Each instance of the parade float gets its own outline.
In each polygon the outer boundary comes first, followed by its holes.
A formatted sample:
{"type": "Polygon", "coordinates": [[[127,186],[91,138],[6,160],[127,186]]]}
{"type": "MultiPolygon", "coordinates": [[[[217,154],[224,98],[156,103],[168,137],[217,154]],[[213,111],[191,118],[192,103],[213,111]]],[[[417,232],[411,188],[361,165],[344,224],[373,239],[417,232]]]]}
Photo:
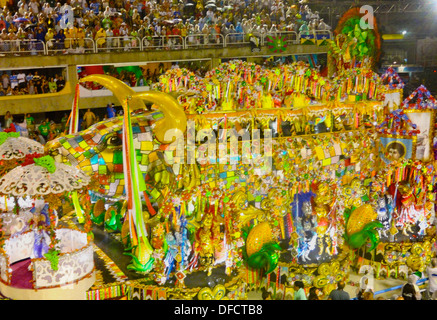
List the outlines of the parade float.
{"type": "MultiPolygon", "coordinates": [[[[380,224],[373,236],[378,242],[371,245],[370,243],[355,249],[351,258],[351,266],[354,271],[369,270],[376,278],[384,278],[388,277],[405,279],[411,273],[421,274],[433,255],[432,247],[435,241],[434,212],[435,190],[435,178],[433,144],[433,138],[435,99],[422,84],[403,101],[403,90],[405,83],[390,66],[381,74],[379,91],[381,95],[378,99],[383,102],[384,114],[383,119],[371,120],[375,129],[374,143],[377,147],[378,160],[373,167],[373,172],[369,192],[369,201],[373,210],[372,214],[380,224]]],[[[346,12],[340,20],[335,31],[335,41],[331,41],[331,61],[334,67],[334,72],[342,73],[342,70],[348,70],[350,65],[374,65],[380,53],[380,39],[375,21],[371,21],[376,27],[362,30],[359,25],[361,17],[358,8],[352,8],[346,12]]]]}
{"type": "MultiPolygon", "coordinates": [[[[434,216],[434,173],[432,145],[434,99],[423,86],[401,104],[398,95],[404,86],[391,69],[381,76],[372,71],[381,49],[377,28],[362,31],[358,23],[361,16],[356,9],[345,14],[329,43],[331,72],[327,78],[303,61],[269,68],[249,62],[234,60],[221,64],[201,77],[184,68],[170,68],[148,92],[136,92],[117,79],[104,75],[89,75],[79,81],[93,82],[112,91],[123,107],[124,115],[102,121],[83,131],[71,133],[48,143],[44,151],[59,162],[81,169],[91,180],[87,191],[72,197],[79,227],[84,223],[89,236],[91,224],[122,245],[119,253],[131,259],[126,269],[138,275],[135,279],[91,288],[88,292],[88,299],[130,298],[136,299],[246,299],[249,290],[266,289],[276,299],[287,299],[291,284],[296,280],[303,280],[306,289],[314,285],[327,294],[339,280],[347,280],[351,270],[371,265],[379,276],[395,277],[422,270],[429,260],[435,236],[432,220],[434,216]],[[394,159],[394,142],[402,142],[405,149],[398,159],[394,159]]],[[[77,115],[79,99],[76,95],[72,113],[77,115]]],[[[77,239],[74,248],[80,251],[85,242],[77,239]]],[[[2,271],[11,263],[6,251],[2,271]]],[[[104,248],[94,247],[97,256],[104,256],[104,248]]]]}
{"type": "Polygon", "coordinates": [[[406,279],[409,274],[414,272],[420,275],[424,272],[434,254],[433,248],[436,238],[434,221],[435,217],[435,159],[433,150],[435,99],[425,87],[421,85],[399,104],[399,108],[388,113],[383,121],[376,126],[379,142],[380,163],[374,186],[376,202],[375,206],[379,221],[383,224],[383,228],[379,229],[380,242],[374,251],[368,252],[358,252],[355,265],[357,270],[370,267],[377,278],[384,278],[389,277],[406,279]]]}
{"type": "Polygon", "coordinates": [[[381,177],[387,177],[383,170],[380,137],[387,115],[384,108],[384,87],[379,76],[366,68],[355,68],[331,79],[323,77],[303,62],[280,66],[272,70],[251,63],[235,60],[221,65],[200,79],[186,69],[171,69],[162,76],[154,91],[142,95],[130,92],[128,87],[106,76],[88,76],[87,81],[95,81],[111,89],[124,105],[125,115],[101,122],[84,131],[55,140],[45,148],[84,170],[98,182],[92,192],[93,204],[90,210],[91,219],[113,236],[119,238],[132,258],[129,268],[144,276],[126,286],[137,296],[160,299],[207,299],[219,298],[245,299],[248,290],[266,288],[280,298],[284,298],[287,285],[297,279],[303,280],[307,287],[314,285],[328,293],[339,279],[347,279],[351,269],[364,261],[360,252],[371,254],[380,249],[383,223],[378,220],[377,200],[386,189],[381,186],[381,177]],[[136,186],[137,195],[131,187],[131,195],[138,199],[130,203],[125,187],[136,186]],[[123,164],[128,162],[136,174],[126,176],[123,164]],[[159,128],[176,128],[168,138],[159,128]],[[136,232],[138,221],[145,227],[136,232]],[[127,122],[132,130],[121,130],[127,122]],[[150,102],[149,106],[140,104],[141,99],[150,102]]]}
{"type": "MultiPolygon", "coordinates": [[[[94,282],[94,265],[93,248],[89,234],[80,230],[63,227],[58,224],[58,211],[62,205],[62,196],[74,190],[85,192],[91,178],[78,169],[61,163],[56,163],[52,157],[36,152],[27,154],[21,163],[0,178],[0,194],[5,197],[11,197],[16,199],[14,205],[1,214],[2,230],[2,238],[0,251],[1,269],[0,289],[2,296],[13,300],[85,299],[87,291],[94,282]]],[[[20,145],[16,142],[15,147],[20,149],[20,145]]]]}
{"type": "Polygon", "coordinates": [[[90,212],[92,220],[114,236],[118,234],[132,258],[129,268],[143,274],[144,278],[129,284],[138,296],[153,296],[144,292],[160,292],[155,297],[171,299],[201,299],[215,296],[244,299],[249,289],[273,288],[274,294],[280,296],[286,284],[296,279],[303,279],[307,286],[314,284],[328,292],[338,279],[347,279],[351,261],[348,246],[345,242],[346,222],[349,227],[348,241],[359,248],[371,241],[377,245],[375,215],[366,207],[367,221],[358,214],[345,215],[345,210],[370,202],[369,188],[378,162],[378,154],[373,123],[383,122],[383,103],[378,92],[381,86],[378,75],[368,70],[353,70],[344,78],[327,79],[303,62],[280,66],[271,70],[252,63],[235,60],[221,65],[200,79],[186,69],[171,69],[161,77],[153,92],[142,95],[132,92],[117,80],[103,75],[89,76],[83,81],[95,81],[113,90],[128,111],[133,111],[130,120],[132,131],[122,131],[126,115],[101,122],[84,131],[57,139],[46,146],[47,150],[78,166],[99,182],[93,191],[94,203],[90,212]],[[124,185],[137,183],[141,199],[135,203],[141,215],[129,214],[124,185]],[[127,153],[138,162],[130,162],[140,173],[138,181],[131,181],[124,173],[127,153]],[[134,219],[146,225],[141,243],[138,236],[132,238],[134,219]],[[158,128],[176,128],[182,133],[174,142],[158,128]],[[149,107],[139,105],[142,99],[152,103],[152,110],[144,112],[149,107]],[[347,92],[358,91],[360,98],[357,102],[347,92]],[[130,145],[134,146],[135,153],[122,151],[130,145]],[[159,125],[155,122],[169,120],[174,122],[159,125]],[[355,81],[347,83],[353,73],[355,81]]]}
{"type": "MultiPolygon", "coordinates": [[[[26,161],[26,156],[29,156],[33,154],[42,154],[44,151],[44,146],[38,142],[25,137],[22,137],[19,132],[0,132],[0,176],[3,176],[11,170],[26,161]]],[[[29,219],[29,215],[28,211],[24,210],[18,214],[14,214],[13,210],[20,200],[20,206],[27,207],[22,203],[24,199],[6,196],[0,198],[0,211],[1,209],[0,218],[2,222],[2,236],[8,236],[17,231],[23,231],[25,226],[24,221],[29,219]]]]}

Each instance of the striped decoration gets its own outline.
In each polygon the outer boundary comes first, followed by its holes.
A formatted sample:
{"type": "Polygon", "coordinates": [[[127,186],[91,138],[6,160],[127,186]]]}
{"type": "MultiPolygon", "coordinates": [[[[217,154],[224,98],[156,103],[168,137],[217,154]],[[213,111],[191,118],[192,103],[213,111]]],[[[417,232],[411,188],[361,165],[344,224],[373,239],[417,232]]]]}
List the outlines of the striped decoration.
{"type": "Polygon", "coordinates": [[[70,119],[69,134],[73,134],[77,132],[78,132],[79,124],[79,111],[78,107],[79,91],[79,84],[76,84],[74,100],[73,99],[72,109],[70,115],[70,119]]]}
{"type": "Polygon", "coordinates": [[[167,293],[168,288],[164,288],[151,285],[144,286],[140,284],[132,283],[128,288],[127,296],[128,300],[168,300],[167,293]]]}
{"type": "Polygon", "coordinates": [[[145,230],[144,223],[141,225],[141,218],[136,214],[140,206],[140,195],[138,189],[137,179],[134,150],[133,150],[133,145],[130,112],[127,100],[125,100],[123,107],[124,111],[123,124],[123,141],[122,139],[123,168],[124,176],[126,180],[125,189],[126,197],[128,205],[128,211],[130,223],[130,232],[132,243],[134,246],[138,244],[137,231],[140,237],[145,235],[145,230]],[[140,221],[136,221],[138,217],[140,221]]]}
{"type": "MultiPolygon", "coordinates": [[[[75,91],[75,95],[73,100],[72,109],[70,115],[70,119],[69,134],[73,134],[78,132],[79,124],[79,111],[78,107],[79,91],[79,82],[76,86],[75,91]]],[[[85,219],[84,216],[83,211],[79,203],[79,199],[78,196],[77,191],[72,191],[71,194],[72,201],[74,206],[75,212],[78,219],[79,223],[84,223],[85,219]]]]}
{"type": "Polygon", "coordinates": [[[126,285],[122,284],[117,284],[119,285],[112,285],[108,287],[103,288],[94,290],[89,290],[86,294],[86,299],[89,300],[106,300],[111,299],[122,298],[126,296],[126,285]]]}
{"type": "Polygon", "coordinates": [[[127,206],[130,224],[130,233],[131,241],[133,246],[138,246],[138,252],[144,252],[146,249],[151,252],[152,250],[147,238],[147,232],[144,219],[142,212],[141,193],[146,190],[144,179],[138,179],[140,176],[140,172],[138,163],[136,160],[136,156],[133,139],[131,116],[131,112],[127,100],[125,100],[123,107],[124,111],[123,124],[123,139],[122,143],[123,157],[123,168],[125,180],[125,191],[127,202],[127,206]],[[142,248],[142,246],[146,246],[147,248],[142,248]]]}

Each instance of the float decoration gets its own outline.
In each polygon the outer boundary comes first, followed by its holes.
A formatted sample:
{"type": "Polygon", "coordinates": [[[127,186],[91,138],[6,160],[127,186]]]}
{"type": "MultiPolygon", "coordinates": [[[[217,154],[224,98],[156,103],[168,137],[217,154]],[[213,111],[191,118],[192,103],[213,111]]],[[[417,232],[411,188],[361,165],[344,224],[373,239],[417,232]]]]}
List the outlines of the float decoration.
{"type": "MultiPolygon", "coordinates": [[[[237,270],[244,269],[248,285],[263,283],[261,279],[287,275],[282,266],[302,266],[297,259],[299,222],[290,211],[294,195],[312,190],[317,194],[313,202],[317,252],[323,252],[323,262],[330,263],[344,256],[345,230],[347,217],[351,227],[354,217],[341,214],[349,204],[340,194],[353,177],[369,185],[374,177],[376,146],[372,126],[382,116],[381,83],[378,75],[364,67],[347,69],[332,79],[321,77],[318,71],[310,68],[304,62],[268,69],[243,61],[230,61],[207,73],[206,78],[198,78],[184,70],[173,69],[161,77],[158,90],[175,96],[185,110],[185,119],[195,120],[195,127],[187,129],[187,138],[203,129],[228,129],[275,128],[279,135],[272,140],[273,172],[267,176],[259,175],[259,163],[248,165],[238,164],[197,163],[190,165],[173,165],[174,175],[163,177],[168,167],[158,164],[157,159],[174,151],[166,144],[158,143],[154,137],[154,130],[159,128],[157,121],[168,117],[161,112],[155,112],[146,116],[138,111],[131,119],[135,155],[148,188],[153,210],[147,205],[146,196],[140,206],[148,209],[143,213],[154,260],[153,266],[145,281],[156,282],[155,288],[171,288],[166,291],[188,289],[191,280],[199,272],[205,272],[209,280],[221,269],[229,277],[237,270]],[[250,232],[263,228],[266,217],[270,217],[269,232],[262,237],[250,232]],[[235,202],[233,197],[240,187],[248,202],[244,204],[235,202]],[[289,136],[283,135],[281,124],[288,121],[295,132],[289,136]],[[153,185],[157,191],[150,188],[147,179],[166,183],[153,185]],[[164,171],[153,171],[155,163],[164,171]],[[153,142],[144,140],[145,135],[152,137],[153,142]],[[242,226],[253,226],[243,231],[242,226]]],[[[103,121],[83,132],[59,140],[60,154],[76,161],[81,166],[94,157],[92,139],[96,135],[115,151],[122,146],[114,142],[122,136],[120,120],[103,121]],[[82,159],[77,148],[69,148],[77,138],[84,138],[81,146],[90,157],[82,159]]],[[[100,173],[98,180],[109,205],[115,195],[122,197],[123,187],[126,180],[120,172],[117,156],[109,156],[105,149],[103,160],[87,165],[88,172],[100,173]],[[99,167],[105,161],[105,168],[99,167]]],[[[378,240],[375,235],[378,226],[366,224],[348,234],[348,239],[353,245],[361,247],[370,240],[372,247],[378,240]]],[[[94,220],[109,232],[115,233],[118,225],[114,210],[102,210],[103,200],[93,207],[94,220]]],[[[129,236],[129,224],[133,222],[124,218],[121,237],[129,236]]],[[[129,105],[139,103],[136,94],[122,88],[123,94],[132,95],[129,105]]],[[[194,144],[199,152],[205,152],[205,145],[194,144]]],[[[277,287],[281,287],[281,277],[276,277],[277,287]]],[[[208,286],[213,289],[216,284],[211,281],[208,286]]],[[[318,279],[323,287],[327,281],[318,279]]]]}
{"type": "MultiPolygon", "coordinates": [[[[301,61],[288,65],[282,65],[271,70],[255,64],[234,60],[223,64],[207,73],[204,78],[196,80],[197,86],[185,92],[180,92],[178,98],[187,114],[198,114],[221,117],[217,112],[228,112],[256,110],[250,117],[257,116],[263,111],[280,113],[280,110],[299,110],[304,113],[305,109],[314,106],[325,106],[329,110],[338,108],[331,101],[344,101],[347,95],[349,95],[348,101],[352,102],[359,101],[378,100],[381,93],[379,77],[375,72],[362,68],[355,68],[351,70],[346,70],[333,79],[322,77],[320,72],[301,61]]],[[[165,85],[169,82],[178,82],[179,76],[175,69],[170,69],[161,80],[166,82],[158,84],[157,89],[171,94],[170,88],[165,85]]],[[[221,122],[220,126],[228,127],[236,116],[229,114],[227,119],[221,122]]],[[[200,116],[196,121],[205,122],[200,116]]],[[[369,105],[368,108],[373,110],[373,106],[369,105]]]]}
{"type": "Polygon", "coordinates": [[[373,22],[372,28],[365,29],[361,29],[360,22],[365,13],[360,13],[360,7],[355,7],[348,10],[340,19],[334,32],[334,40],[329,40],[330,48],[330,53],[334,58],[337,71],[339,71],[350,68],[354,68],[358,65],[362,67],[367,67],[372,68],[379,59],[381,51],[381,37],[378,30],[376,19],[372,18],[373,22]]]}
{"type": "Polygon", "coordinates": [[[0,156],[1,160],[8,160],[19,159],[24,158],[26,154],[39,153],[43,153],[44,149],[43,145],[31,139],[25,137],[21,137],[20,133],[14,132],[7,133],[5,132],[0,132],[0,156]]]}
{"type": "Polygon", "coordinates": [[[153,88],[159,91],[170,92],[189,92],[192,90],[196,90],[196,85],[201,79],[193,72],[185,68],[172,68],[168,70],[162,75],[161,74],[157,83],[153,85],[153,88]]]}
{"type": "MultiPolygon", "coordinates": [[[[79,110],[79,106],[78,102],[80,97],[80,85],[81,84],[77,83],[75,89],[75,95],[72,104],[72,108],[68,119],[67,120],[66,127],[65,131],[68,125],[68,133],[73,134],[77,133],[79,129],[79,117],[80,119],[79,110]]],[[[71,198],[77,219],[78,219],[79,223],[85,223],[84,210],[85,209],[80,206],[79,196],[76,190],[71,192],[71,198]]],[[[89,219],[88,222],[89,224],[89,219]]]]}
{"type": "Polygon", "coordinates": [[[415,90],[402,102],[400,106],[402,109],[415,110],[432,109],[436,109],[437,107],[436,99],[432,96],[428,89],[423,85],[421,85],[415,90]],[[416,98],[415,102],[412,101],[416,98]]]}
{"type": "Polygon", "coordinates": [[[11,195],[15,197],[38,196],[42,196],[52,194],[58,194],[85,187],[90,181],[90,177],[83,172],[74,167],[55,162],[51,156],[43,156],[38,158],[34,156],[32,163],[20,166],[13,169],[4,176],[0,178],[0,193],[4,195],[11,195]]]}
{"type": "MultiPolygon", "coordinates": [[[[124,222],[128,227],[130,238],[130,242],[132,253],[133,262],[129,268],[142,273],[146,273],[150,271],[153,266],[154,259],[152,255],[153,249],[150,244],[148,239],[142,208],[141,196],[140,191],[144,194],[145,201],[149,210],[149,215],[153,214],[147,187],[137,161],[137,155],[135,151],[131,115],[131,111],[143,111],[147,109],[143,101],[146,100],[155,104],[160,110],[165,118],[158,119],[153,125],[153,131],[156,140],[163,144],[168,144],[176,140],[177,135],[185,132],[186,126],[186,118],[183,110],[176,99],[167,93],[159,92],[150,92],[136,93],[129,87],[121,81],[112,77],[103,75],[91,75],[81,79],[81,81],[95,81],[109,88],[115,94],[122,104],[124,110],[122,142],[124,162],[122,162],[124,175],[128,177],[125,180],[128,205],[128,214],[124,222]]],[[[165,184],[169,175],[166,169],[160,173],[160,177],[165,184]]],[[[154,178],[157,181],[158,172],[154,178]]],[[[154,198],[160,197],[155,195],[154,198]]]]}
{"type": "Polygon", "coordinates": [[[31,139],[25,137],[21,137],[19,132],[0,132],[0,174],[3,175],[24,161],[25,157],[30,154],[42,154],[44,151],[44,146],[41,144],[31,139]]]}
{"type": "MultiPolygon", "coordinates": [[[[61,196],[75,190],[83,190],[90,181],[90,177],[75,167],[55,162],[52,156],[34,153],[26,155],[25,159],[20,165],[9,172],[1,178],[0,193],[17,198],[33,198],[34,206],[30,211],[33,215],[27,223],[30,230],[14,234],[4,241],[5,256],[9,255],[12,262],[20,259],[10,249],[15,246],[22,247],[19,255],[24,254],[22,258],[28,258],[25,252],[31,252],[29,262],[32,270],[38,270],[33,276],[34,281],[29,288],[25,285],[24,289],[43,289],[61,286],[67,282],[72,281],[85,282],[90,285],[89,281],[94,281],[93,273],[94,267],[92,252],[92,248],[85,233],[66,228],[57,228],[58,221],[57,210],[62,204],[61,196]],[[70,272],[74,272],[77,276],[72,276],[70,272]]],[[[6,286],[14,285],[8,280],[6,286]]],[[[82,291],[75,286],[74,290],[82,291]]],[[[38,290],[33,293],[38,295],[38,290]]],[[[9,295],[14,295],[12,290],[9,295]]]]}
{"type": "Polygon", "coordinates": [[[401,78],[394,70],[391,66],[381,75],[381,83],[385,86],[384,99],[384,106],[388,106],[388,111],[392,111],[396,108],[401,106],[401,100],[403,93],[403,89],[405,85],[404,81],[401,78]]]}
{"type": "Polygon", "coordinates": [[[397,109],[399,110],[394,110],[387,115],[386,116],[383,122],[382,122],[376,126],[377,133],[384,135],[407,136],[417,136],[421,131],[417,129],[417,125],[413,123],[406,113],[401,109],[397,109]]]}
{"type": "Polygon", "coordinates": [[[373,179],[372,186],[376,203],[373,207],[377,208],[378,220],[385,226],[378,230],[380,234],[380,241],[375,250],[371,252],[362,252],[358,251],[355,263],[357,267],[368,266],[374,267],[376,278],[405,278],[411,272],[422,272],[431,259],[432,253],[430,244],[435,241],[435,230],[431,222],[435,216],[434,203],[435,199],[434,184],[436,176],[433,164],[411,159],[398,159],[381,168],[378,173],[373,179]]]}
{"type": "Polygon", "coordinates": [[[381,75],[381,82],[385,85],[386,85],[388,90],[400,90],[404,88],[405,84],[401,77],[399,75],[392,67],[388,67],[385,72],[381,75]]]}
{"type": "Polygon", "coordinates": [[[364,204],[357,208],[352,208],[349,214],[346,210],[345,213],[347,216],[345,237],[346,241],[351,248],[356,249],[361,248],[369,239],[371,243],[370,251],[375,249],[379,241],[379,236],[377,228],[382,228],[383,226],[381,222],[377,221],[377,214],[370,204],[364,204]]]}
{"type": "Polygon", "coordinates": [[[285,51],[287,47],[285,36],[274,36],[268,35],[266,38],[266,44],[269,49],[270,52],[275,53],[281,53],[285,51]]]}
{"type": "Polygon", "coordinates": [[[124,112],[123,123],[123,169],[126,180],[126,187],[127,209],[130,232],[130,237],[132,248],[129,249],[134,252],[129,254],[133,259],[133,263],[127,268],[140,272],[146,273],[150,271],[154,262],[154,258],[150,256],[153,251],[147,238],[147,233],[143,215],[140,192],[144,192],[146,188],[139,169],[133,144],[131,116],[131,110],[126,99],[123,105],[124,112]]]}
{"type": "Polygon", "coordinates": [[[271,273],[277,266],[279,256],[278,251],[282,250],[278,243],[273,240],[272,231],[268,223],[269,222],[261,222],[247,231],[243,229],[243,237],[245,240],[245,248],[243,249],[243,253],[246,258],[249,267],[263,270],[267,274],[271,273]]]}
{"type": "Polygon", "coordinates": [[[226,287],[223,285],[216,285],[213,289],[209,288],[203,288],[198,292],[197,296],[198,300],[228,300],[230,299],[226,297],[226,287]]]}

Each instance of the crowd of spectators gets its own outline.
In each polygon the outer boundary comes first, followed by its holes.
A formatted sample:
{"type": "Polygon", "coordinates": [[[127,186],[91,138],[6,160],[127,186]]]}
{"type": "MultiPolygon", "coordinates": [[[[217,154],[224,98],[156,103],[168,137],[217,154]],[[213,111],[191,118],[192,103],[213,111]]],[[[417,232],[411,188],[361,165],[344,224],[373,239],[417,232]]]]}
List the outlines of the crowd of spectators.
{"type": "MultiPolygon", "coordinates": [[[[215,36],[220,33],[224,36],[230,33],[253,34],[258,35],[272,33],[282,30],[289,30],[299,31],[311,29],[324,29],[329,28],[319,16],[317,12],[312,13],[308,5],[296,4],[294,0],[256,0],[252,1],[242,0],[195,0],[66,0],[59,2],[55,0],[22,0],[16,1],[0,0],[0,52],[12,52],[19,55],[20,50],[26,51],[31,42],[22,40],[38,40],[61,50],[66,48],[87,46],[85,38],[92,38],[100,46],[107,45],[116,38],[109,40],[108,36],[135,36],[141,39],[159,36],[178,35],[189,37],[196,34],[210,35],[204,39],[219,39],[215,36]]],[[[3,72],[0,96],[11,95],[36,94],[58,92],[66,85],[61,75],[45,74],[41,72],[15,71],[17,72],[3,72]]],[[[156,81],[162,72],[153,71],[140,77],[125,72],[117,77],[133,86],[146,86],[156,81]]],[[[39,41],[31,46],[38,47],[39,41]]],[[[194,37],[191,41],[198,41],[194,37]]]]}
{"type": "MultiPolygon", "coordinates": [[[[44,144],[51,140],[68,133],[70,119],[67,112],[63,112],[62,118],[59,112],[50,116],[48,114],[42,113],[13,114],[7,110],[0,124],[0,131],[9,132],[19,132],[21,136],[27,137],[44,144]]],[[[100,121],[122,114],[122,110],[117,111],[115,106],[109,104],[104,108],[88,109],[85,111],[80,111],[79,123],[78,130],[83,130],[100,121]]]]}
{"type": "Polygon", "coordinates": [[[65,127],[68,119],[66,113],[60,123],[56,123],[47,118],[42,119],[39,123],[36,123],[35,119],[30,113],[23,115],[14,115],[9,111],[7,111],[2,122],[0,127],[0,131],[9,132],[19,132],[21,136],[28,137],[43,144],[50,140],[54,139],[60,135],[65,131],[65,127]]]}
{"type": "Polygon", "coordinates": [[[61,75],[55,74],[54,76],[48,75],[34,71],[18,70],[20,71],[13,71],[9,72],[3,71],[1,77],[0,96],[22,95],[33,94],[55,93],[61,91],[65,86],[65,78],[61,75]]]}
{"type": "MultiPolygon", "coordinates": [[[[159,77],[171,68],[184,68],[193,71],[198,77],[203,77],[209,69],[209,61],[194,61],[172,62],[162,62],[156,63],[154,67],[152,63],[138,68],[138,72],[127,70],[117,70],[117,68],[113,66],[107,66],[104,73],[120,80],[130,87],[136,87],[151,86],[159,81],[159,77]]],[[[99,90],[104,87],[95,82],[81,82],[81,85],[90,90],[99,90]]],[[[78,73],[79,80],[80,79],[88,75],[86,68],[79,68],[78,73]]]]}
{"type": "Polygon", "coordinates": [[[283,31],[326,30],[330,28],[319,15],[317,11],[313,13],[307,5],[300,4],[293,0],[208,0],[157,0],[65,0],[58,2],[51,0],[21,0],[17,2],[8,0],[0,0],[0,51],[7,52],[28,51],[30,46],[38,48],[43,42],[56,49],[62,50],[66,48],[87,47],[86,39],[92,38],[99,47],[119,45],[125,48],[137,45],[134,38],[147,39],[146,43],[154,37],[176,35],[187,37],[192,42],[197,41],[195,35],[208,35],[203,39],[220,40],[219,34],[223,35],[240,33],[234,37],[240,37],[244,34],[263,35],[283,31]],[[38,40],[36,43],[21,40],[38,40]]]}

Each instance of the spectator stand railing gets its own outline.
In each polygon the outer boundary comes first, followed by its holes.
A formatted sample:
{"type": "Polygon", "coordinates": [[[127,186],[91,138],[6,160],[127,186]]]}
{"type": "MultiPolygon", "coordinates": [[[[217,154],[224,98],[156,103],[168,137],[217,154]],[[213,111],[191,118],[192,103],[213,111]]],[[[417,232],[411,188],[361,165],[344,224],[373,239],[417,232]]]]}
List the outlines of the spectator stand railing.
{"type": "MultiPolygon", "coordinates": [[[[276,35],[284,37],[284,41],[288,44],[297,44],[300,42],[298,33],[294,31],[278,31],[276,35]]],[[[264,38],[263,40],[263,45],[264,43],[264,38]]]]}
{"type": "Polygon", "coordinates": [[[154,37],[148,36],[144,37],[141,42],[142,44],[142,51],[159,50],[180,50],[185,49],[185,44],[184,37],[177,35],[171,35],[167,36],[152,36],[154,37]]]}
{"type": "Polygon", "coordinates": [[[224,37],[222,34],[218,33],[210,33],[208,39],[208,44],[209,46],[218,47],[225,47],[225,44],[224,37]]]}
{"type": "MultiPolygon", "coordinates": [[[[107,37],[101,39],[83,38],[67,38],[62,42],[51,39],[45,43],[38,40],[0,40],[0,54],[31,55],[79,54],[86,53],[139,51],[162,50],[181,50],[185,49],[231,47],[251,45],[247,34],[241,33],[229,33],[225,35],[211,33],[213,34],[191,34],[184,37],[179,35],[159,36],[146,36],[141,39],[133,36],[107,37]]],[[[264,34],[260,36],[260,44],[264,45],[267,36],[284,36],[287,44],[299,44],[304,39],[308,40],[317,44],[332,38],[332,32],[328,30],[313,30],[311,31],[303,31],[298,33],[294,31],[280,31],[264,34]]]]}
{"type": "Polygon", "coordinates": [[[197,48],[201,47],[202,48],[225,47],[226,47],[225,39],[222,34],[192,34],[185,37],[185,49],[197,48]]]}
{"type": "Polygon", "coordinates": [[[185,49],[196,48],[198,48],[202,46],[203,44],[203,34],[199,33],[192,33],[185,37],[184,41],[185,45],[185,49]]]}
{"type": "Polygon", "coordinates": [[[162,50],[164,49],[165,37],[163,36],[146,36],[142,39],[141,44],[142,42],[142,49],[147,51],[152,50],[162,50]]]}
{"type": "Polygon", "coordinates": [[[46,54],[50,55],[59,54],[71,54],[94,53],[96,52],[96,48],[94,40],[90,38],[66,38],[64,42],[60,42],[54,39],[51,39],[46,42],[46,54]]]}
{"type": "Polygon", "coordinates": [[[142,51],[142,42],[139,37],[131,36],[118,36],[120,37],[115,37],[95,38],[95,53],[102,52],[108,52],[115,51],[119,52],[138,51],[142,51]]]}
{"type": "Polygon", "coordinates": [[[40,54],[46,55],[46,48],[45,43],[39,40],[34,39],[30,40],[26,39],[24,40],[0,40],[0,54],[5,54],[5,55],[9,54],[20,55],[42,55],[40,54]]]}
{"type": "Polygon", "coordinates": [[[240,33],[236,32],[238,33],[230,33],[226,34],[225,38],[225,42],[224,47],[233,46],[245,45],[249,45],[250,43],[245,34],[244,33],[240,33]]]}

